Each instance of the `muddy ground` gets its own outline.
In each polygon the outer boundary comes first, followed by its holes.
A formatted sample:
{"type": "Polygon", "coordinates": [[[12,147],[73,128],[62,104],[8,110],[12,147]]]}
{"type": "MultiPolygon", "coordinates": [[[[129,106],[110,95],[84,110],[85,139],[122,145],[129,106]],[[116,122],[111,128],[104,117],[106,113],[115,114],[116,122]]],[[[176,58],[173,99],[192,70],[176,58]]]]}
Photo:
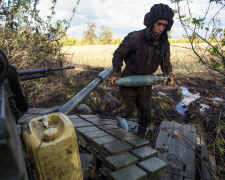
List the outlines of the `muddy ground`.
{"type": "MultiPolygon", "coordinates": [[[[225,83],[225,77],[217,73],[213,75],[203,68],[193,72],[191,68],[187,70],[187,66],[177,65],[173,65],[173,69],[180,69],[178,71],[173,71],[174,83],[171,87],[160,85],[154,86],[153,93],[152,122],[149,126],[153,128],[147,133],[145,138],[149,140],[153,147],[157,130],[163,120],[195,125],[198,131],[206,135],[206,143],[215,150],[216,150],[214,154],[221,167],[225,167],[224,162],[224,156],[219,153],[220,148],[224,149],[225,135],[225,106],[223,101],[224,97],[225,83]],[[187,108],[183,115],[178,112],[176,107],[184,97],[182,93],[182,88],[186,88],[193,94],[198,94],[199,98],[192,102],[186,107],[182,104],[183,108],[187,108]],[[200,110],[203,104],[208,106],[204,110],[200,110]],[[212,100],[215,98],[221,98],[218,100],[212,100]],[[218,136],[220,141],[220,144],[218,141],[218,136]],[[185,71],[180,71],[180,70],[185,69],[185,71]]],[[[24,84],[28,92],[30,100],[30,107],[44,107],[49,108],[55,106],[61,106],[70,100],[75,95],[79,92],[98,76],[105,68],[83,66],[75,65],[78,70],[67,70],[67,72],[59,72],[54,75],[49,77],[38,85],[38,88],[29,89],[28,85],[24,84]]],[[[82,103],[86,104],[91,110],[93,114],[98,114],[99,116],[108,118],[113,116],[110,108],[108,107],[102,112],[99,107],[104,96],[105,92],[109,92],[116,98],[118,98],[118,88],[111,88],[110,81],[111,75],[106,80],[97,87],[82,103]]],[[[129,120],[132,121],[137,122],[137,114],[135,108],[129,120]]],[[[84,111],[76,111],[76,113],[84,114],[84,111]]]]}
{"type": "MultiPolygon", "coordinates": [[[[162,120],[191,124],[196,126],[199,131],[210,134],[208,141],[210,141],[211,137],[216,131],[216,125],[221,122],[224,122],[225,118],[225,107],[222,101],[213,100],[213,98],[219,98],[223,99],[225,79],[222,75],[216,74],[216,78],[205,69],[199,69],[199,72],[193,72],[191,68],[187,69],[187,66],[177,65],[173,65],[174,73],[173,71],[174,83],[171,87],[160,85],[154,86],[153,93],[152,122],[151,126],[155,127],[156,130],[162,120]],[[178,112],[176,107],[184,97],[181,91],[183,87],[188,89],[193,94],[198,94],[199,92],[200,97],[189,104],[183,115],[178,112]],[[209,106],[205,110],[200,111],[202,104],[209,106]],[[184,69],[186,70],[181,72],[175,70],[177,69],[181,70],[184,69]]],[[[46,107],[61,106],[70,100],[75,95],[96,78],[98,74],[102,72],[105,68],[74,65],[76,66],[75,70],[67,70],[67,72],[58,72],[53,76],[49,76],[46,81],[43,81],[39,86],[39,88],[34,89],[30,89],[27,87],[30,100],[30,107],[46,107]]],[[[109,92],[116,98],[118,98],[118,88],[111,88],[110,81],[111,76],[110,76],[94,90],[83,103],[87,105],[91,109],[93,114],[98,114],[103,117],[107,117],[112,116],[111,110],[108,106],[104,111],[100,111],[99,107],[104,96],[105,92],[109,92]]],[[[137,114],[135,109],[130,118],[131,121],[137,121],[137,114]]],[[[76,111],[76,113],[85,113],[76,111]]],[[[186,105],[182,105],[184,109],[186,105]]]]}

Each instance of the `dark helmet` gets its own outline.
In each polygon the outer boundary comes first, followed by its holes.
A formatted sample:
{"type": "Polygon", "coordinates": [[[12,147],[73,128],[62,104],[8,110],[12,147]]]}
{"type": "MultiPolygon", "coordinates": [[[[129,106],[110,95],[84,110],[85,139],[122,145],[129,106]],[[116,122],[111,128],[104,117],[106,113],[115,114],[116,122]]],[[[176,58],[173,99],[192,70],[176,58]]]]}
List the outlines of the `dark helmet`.
{"type": "Polygon", "coordinates": [[[145,17],[144,18],[144,25],[148,27],[152,27],[155,22],[159,20],[163,19],[168,21],[167,29],[165,30],[170,31],[172,27],[174,21],[173,20],[174,13],[171,8],[167,5],[163,4],[159,3],[161,4],[156,4],[151,7],[150,12],[146,13],[145,17]]]}

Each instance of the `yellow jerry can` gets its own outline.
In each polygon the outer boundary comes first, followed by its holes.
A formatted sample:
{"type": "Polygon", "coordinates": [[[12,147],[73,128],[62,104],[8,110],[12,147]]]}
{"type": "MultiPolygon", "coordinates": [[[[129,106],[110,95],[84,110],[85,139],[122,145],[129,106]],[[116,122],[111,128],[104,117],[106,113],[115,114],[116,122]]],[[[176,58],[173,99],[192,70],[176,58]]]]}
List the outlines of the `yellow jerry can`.
{"type": "Polygon", "coordinates": [[[79,180],[83,179],[83,177],[78,147],[76,133],[74,127],[72,123],[64,114],[60,113],[54,113],[29,120],[22,124],[22,136],[27,154],[32,158],[34,158],[38,173],[33,169],[33,176],[37,179],[52,179],[79,180]]]}

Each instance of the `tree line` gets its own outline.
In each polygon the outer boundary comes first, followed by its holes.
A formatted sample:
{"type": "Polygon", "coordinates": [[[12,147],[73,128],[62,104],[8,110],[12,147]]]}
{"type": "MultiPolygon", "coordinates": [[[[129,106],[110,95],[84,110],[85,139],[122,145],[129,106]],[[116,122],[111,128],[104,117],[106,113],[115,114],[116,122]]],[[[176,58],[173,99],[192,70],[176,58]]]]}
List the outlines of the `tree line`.
{"type": "MultiPolygon", "coordinates": [[[[79,38],[75,38],[72,36],[64,35],[64,36],[61,40],[62,44],[65,46],[70,46],[89,45],[104,45],[115,44],[119,44],[121,43],[123,39],[122,38],[118,38],[114,39],[113,37],[113,33],[111,31],[109,27],[105,26],[101,26],[100,36],[97,36],[95,31],[96,29],[96,24],[93,22],[88,20],[87,25],[88,26],[86,31],[84,31],[84,36],[79,38]]],[[[189,43],[190,41],[190,37],[192,37],[193,38],[195,42],[201,43],[205,43],[205,41],[201,39],[200,40],[197,36],[193,37],[193,35],[189,35],[189,38],[174,39],[173,40],[171,36],[171,32],[172,31],[168,32],[169,42],[172,43],[189,43]]],[[[208,39],[209,39],[210,42],[215,42],[220,41],[213,35],[215,34],[211,34],[208,39]]]]}
{"type": "Polygon", "coordinates": [[[84,31],[84,36],[81,38],[73,38],[75,37],[65,35],[61,40],[64,46],[83,45],[95,45],[104,44],[102,45],[111,44],[120,44],[122,40],[121,38],[117,38],[115,39],[113,38],[113,34],[108,26],[101,26],[101,29],[100,34],[98,37],[96,34],[96,24],[93,22],[88,20],[87,25],[88,26],[86,31],[84,31]]]}

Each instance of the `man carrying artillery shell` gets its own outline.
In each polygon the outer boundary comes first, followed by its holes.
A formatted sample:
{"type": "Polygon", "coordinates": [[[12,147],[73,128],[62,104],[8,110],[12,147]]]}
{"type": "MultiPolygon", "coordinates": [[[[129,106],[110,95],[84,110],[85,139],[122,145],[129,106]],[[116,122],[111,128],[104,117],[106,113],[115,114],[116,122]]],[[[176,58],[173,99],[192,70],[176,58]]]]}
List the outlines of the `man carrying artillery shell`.
{"type": "MultiPolygon", "coordinates": [[[[144,20],[144,24],[146,28],[142,30],[132,32],[127,35],[119,46],[114,52],[112,61],[113,65],[113,77],[111,81],[112,86],[117,86],[116,82],[120,77],[124,77],[136,75],[149,75],[155,73],[160,64],[164,76],[168,76],[168,81],[167,79],[166,85],[173,85],[172,71],[172,67],[170,61],[170,45],[168,39],[167,31],[170,31],[173,24],[173,18],[174,14],[172,10],[168,5],[162,4],[156,4],[151,7],[150,12],[146,13],[144,20]],[[123,64],[123,60],[126,64],[125,69],[121,72],[121,67],[123,64]]],[[[130,87],[120,86],[119,89],[120,98],[118,104],[115,106],[114,111],[115,114],[120,117],[125,118],[129,117],[133,110],[135,103],[137,108],[138,114],[138,122],[139,126],[137,135],[143,138],[146,132],[147,126],[151,121],[152,92],[152,85],[149,86],[144,86],[130,87]]]]}

